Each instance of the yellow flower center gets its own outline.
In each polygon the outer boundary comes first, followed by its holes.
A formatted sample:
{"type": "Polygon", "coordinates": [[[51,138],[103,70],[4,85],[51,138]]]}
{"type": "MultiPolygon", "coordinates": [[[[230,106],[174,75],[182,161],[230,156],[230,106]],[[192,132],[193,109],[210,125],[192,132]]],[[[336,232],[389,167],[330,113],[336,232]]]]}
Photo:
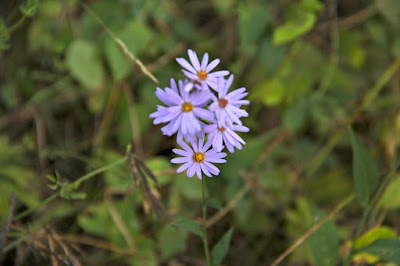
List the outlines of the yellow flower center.
{"type": "Polygon", "coordinates": [[[193,156],[193,159],[196,163],[200,163],[204,161],[204,154],[200,152],[195,152],[193,156]]]}
{"type": "Polygon", "coordinates": [[[197,74],[197,75],[199,79],[199,80],[204,81],[206,80],[208,75],[203,69],[203,67],[197,74]]]}
{"type": "Polygon", "coordinates": [[[229,101],[223,98],[219,99],[218,98],[218,103],[220,108],[225,108],[227,106],[228,102],[229,101]]]}
{"type": "Polygon", "coordinates": [[[188,102],[184,102],[182,105],[182,112],[189,112],[193,110],[193,106],[192,103],[188,102]]]}

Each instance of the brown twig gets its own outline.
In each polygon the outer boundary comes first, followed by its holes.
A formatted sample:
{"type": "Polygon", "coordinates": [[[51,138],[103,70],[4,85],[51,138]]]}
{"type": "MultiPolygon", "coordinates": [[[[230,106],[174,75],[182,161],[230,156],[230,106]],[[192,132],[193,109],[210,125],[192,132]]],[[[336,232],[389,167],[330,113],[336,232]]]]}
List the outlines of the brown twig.
{"type": "MultiPolygon", "coordinates": [[[[365,21],[375,14],[376,10],[375,6],[372,5],[359,11],[356,13],[345,18],[338,20],[338,25],[340,29],[347,29],[352,27],[365,21]]],[[[335,22],[335,19],[325,22],[320,24],[315,27],[316,30],[326,30],[326,28],[330,27],[330,24],[335,22]]]]}
{"type": "Polygon", "coordinates": [[[305,233],[300,237],[290,246],[276,259],[272,262],[271,266],[275,266],[277,265],[284,259],[294,250],[299,246],[313,233],[317,230],[329,220],[333,217],[344,207],[349,203],[355,198],[354,194],[352,194],[342,201],[326,216],[313,226],[305,233]]]}
{"type": "Polygon", "coordinates": [[[111,198],[106,191],[105,196],[105,202],[108,210],[114,222],[121,234],[124,238],[129,247],[130,248],[134,250],[135,248],[135,244],[128,229],[114,205],[111,198]]]}
{"type": "Polygon", "coordinates": [[[222,218],[234,208],[239,201],[243,198],[246,193],[250,190],[251,186],[249,182],[247,182],[236,194],[221,210],[208,219],[207,218],[206,224],[206,228],[210,227],[222,218]]]}
{"type": "MultiPolygon", "coordinates": [[[[79,2],[84,9],[93,16],[94,16],[97,21],[106,31],[118,45],[121,48],[122,52],[138,65],[144,74],[154,81],[156,83],[160,83],[157,79],[140,60],[133,55],[129,50],[123,41],[116,36],[104,23],[87,5],[81,2],[79,2]]],[[[140,35],[136,37],[140,38],[140,35]]]]}

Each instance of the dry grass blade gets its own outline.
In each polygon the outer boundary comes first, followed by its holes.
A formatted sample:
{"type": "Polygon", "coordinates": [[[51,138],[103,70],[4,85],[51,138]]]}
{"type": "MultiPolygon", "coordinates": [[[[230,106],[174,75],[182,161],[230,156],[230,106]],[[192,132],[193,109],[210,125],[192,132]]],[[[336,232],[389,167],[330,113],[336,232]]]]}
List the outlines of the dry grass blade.
{"type": "Polygon", "coordinates": [[[155,212],[160,219],[164,215],[171,223],[174,219],[168,212],[160,200],[156,197],[152,191],[147,179],[148,178],[152,179],[157,184],[157,179],[150,169],[134,154],[132,152],[130,155],[130,160],[132,167],[131,166],[133,177],[133,184],[137,185],[139,184],[144,195],[146,201],[151,205],[155,212]]]}
{"type": "Polygon", "coordinates": [[[154,76],[142,62],[131,53],[123,41],[116,36],[104,23],[87,5],[81,2],[80,1],[81,6],[88,12],[93,16],[94,16],[98,23],[102,26],[118,45],[121,49],[123,53],[127,56],[139,66],[142,72],[156,83],[159,83],[158,79],[154,76]]]}

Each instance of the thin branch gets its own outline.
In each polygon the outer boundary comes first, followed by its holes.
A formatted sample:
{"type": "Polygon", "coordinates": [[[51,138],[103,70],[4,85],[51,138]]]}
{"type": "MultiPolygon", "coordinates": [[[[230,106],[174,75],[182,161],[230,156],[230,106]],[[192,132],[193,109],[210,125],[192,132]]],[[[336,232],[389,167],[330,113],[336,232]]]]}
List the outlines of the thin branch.
{"type": "MultiPolygon", "coordinates": [[[[131,53],[123,41],[116,36],[104,23],[87,5],[81,2],[79,2],[84,9],[93,16],[94,16],[97,21],[106,31],[118,45],[121,48],[122,52],[138,65],[144,74],[154,81],[155,83],[159,83],[158,79],[154,76],[142,62],[131,53]]],[[[137,37],[140,38],[140,36],[137,37]]]]}
{"type": "Polygon", "coordinates": [[[355,198],[355,194],[352,194],[342,201],[326,216],[313,226],[305,233],[300,237],[289,247],[276,259],[272,262],[271,266],[276,266],[307,239],[308,237],[322,226],[329,220],[333,217],[343,208],[348,204],[355,198]]]}

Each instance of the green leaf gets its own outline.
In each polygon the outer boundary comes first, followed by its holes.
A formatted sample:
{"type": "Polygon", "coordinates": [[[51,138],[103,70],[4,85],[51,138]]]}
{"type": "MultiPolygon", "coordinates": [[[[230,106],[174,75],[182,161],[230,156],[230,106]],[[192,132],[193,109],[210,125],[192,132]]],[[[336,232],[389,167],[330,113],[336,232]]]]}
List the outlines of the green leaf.
{"type": "Polygon", "coordinates": [[[133,55],[137,57],[148,48],[149,42],[153,34],[149,27],[137,20],[134,20],[127,23],[121,35],[121,39],[133,55]]]}
{"type": "Polygon", "coordinates": [[[283,117],[283,122],[284,126],[293,130],[298,130],[303,127],[306,121],[307,113],[307,100],[303,99],[299,99],[296,103],[292,105],[286,110],[285,111],[283,117]]]}
{"type": "Polygon", "coordinates": [[[83,86],[91,89],[96,88],[101,86],[104,77],[104,73],[101,61],[96,48],[95,44],[89,41],[80,39],[82,40],[76,40],[70,44],[67,50],[66,55],[66,65],[72,76],[80,82],[83,86]]]}
{"type": "Polygon", "coordinates": [[[127,77],[129,75],[131,68],[122,54],[118,46],[113,39],[109,38],[106,39],[104,50],[105,48],[105,53],[107,61],[110,67],[112,75],[113,75],[115,81],[120,81],[127,77]]]}
{"type": "Polygon", "coordinates": [[[210,207],[214,208],[220,211],[221,211],[222,207],[222,206],[221,202],[217,199],[215,198],[211,198],[206,201],[206,205],[210,207]]]}
{"type": "Polygon", "coordinates": [[[258,99],[262,101],[265,105],[269,106],[273,106],[277,105],[282,102],[285,93],[284,86],[280,80],[276,78],[272,79],[269,79],[260,84],[255,90],[252,99],[258,99]]]}
{"type": "Polygon", "coordinates": [[[187,236],[187,232],[182,230],[177,230],[171,226],[172,225],[166,224],[161,231],[159,237],[159,242],[161,253],[161,257],[163,260],[167,259],[182,250],[183,246],[184,247],[187,236]]]}
{"type": "Polygon", "coordinates": [[[394,238],[396,237],[396,233],[391,228],[383,226],[375,228],[374,228],[364,234],[356,240],[355,245],[356,248],[366,247],[375,241],[379,239],[388,238],[394,238]]]}
{"type": "Polygon", "coordinates": [[[354,180],[355,192],[357,198],[361,204],[365,207],[368,205],[371,198],[376,188],[377,183],[378,179],[378,171],[377,167],[375,163],[370,156],[365,147],[358,138],[351,128],[349,130],[350,132],[353,151],[353,176],[354,180]]]}
{"type": "Polygon", "coordinates": [[[310,30],[316,22],[316,18],[315,14],[307,12],[302,12],[287,21],[282,25],[276,28],[273,34],[273,43],[276,45],[281,45],[291,41],[296,38],[304,34],[310,30]]]}
{"type": "Polygon", "coordinates": [[[232,234],[233,230],[233,227],[229,229],[229,230],[220,240],[214,247],[211,253],[211,255],[212,263],[216,265],[220,264],[228,252],[232,234]]]}
{"type": "Polygon", "coordinates": [[[259,39],[266,28],[271,21],[271,17],[269,11],[268,6],[264,5],[251,3],[252,4],[241,4],[238,8],[238,23],[240,39],[242,44],[247,45],[251,45],[259,39]]]}
{"type": "Polygon", "coordinates": [[[38,0],[26,0],[26,2],[20,6],[20,9],[21,11],[25,16],[32,17],[34,16],[37,10],[37,8],[39,4],[38,0]]]}
{"type": "Polygon", "coordinates": [[[396,209],[400,208],[400,176],[398,176],[389,186],[384,193],[380,202],[382,206],[383,207],[387,209],[396,209]]]}
{"type": "MultiPolygon", "coordinates": [[[[309,241],[310,247],[315,261],[315,265],[325,265],[329,266],[331,265],[335,265],[336,260],[339,253],[339,234],[337,229],[333,221],[329,220],[310,236],[309,241]]],[[[321,220],[325,216],[322,212],[316,209],[313,209],[312,214],[314,224],[321,220]]]]}
{"type": "Polygon", "coordinates": [[[186,218],[182,218],[171,224],[180,227],[185,230],[188,231],[189,231],[201,237],[202,237],[202,229],[199,223],[193,220],[185,219],[186,218]]]}
{"type": "Polygon", "coordinates": [[[375,241],[370,245],[364,248],[362,248],[356,251],[365,252],[374,255],[385,261],[394,262],[398,264],[400,264],[400,239],[394,238],[389,238],[385,239],[379,239],[375,241]]]}

